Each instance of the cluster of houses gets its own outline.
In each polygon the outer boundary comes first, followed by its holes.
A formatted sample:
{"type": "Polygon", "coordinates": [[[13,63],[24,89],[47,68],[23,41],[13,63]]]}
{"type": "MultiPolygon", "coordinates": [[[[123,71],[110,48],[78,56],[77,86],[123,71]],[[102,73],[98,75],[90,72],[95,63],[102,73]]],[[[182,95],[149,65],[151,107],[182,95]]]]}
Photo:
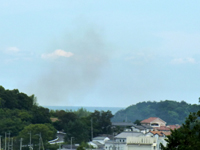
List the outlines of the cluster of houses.
{"type": "Polygon", "coordinates": [[[161,119],[157,117],[151,117],[149,118],[144,120],[140,122],[142,124],[140,125],[136,125],[132,123],[123,122],[117,123],[112,123],[112,126],[115,127],[119,126],[124,127],[124,131],[115,136],[111,137],[103,136],[93,138],[93,141],[89,142],[88,144],[93,146],[93,147],[97,149],[112,150],[160,150],[160,146],[161,142],[164,146],[167,144],[165,140],[167,135],[169,135],[172,133],[169,131],[180,128],[180,125],[166,125],[166,122],[161,119]]]}

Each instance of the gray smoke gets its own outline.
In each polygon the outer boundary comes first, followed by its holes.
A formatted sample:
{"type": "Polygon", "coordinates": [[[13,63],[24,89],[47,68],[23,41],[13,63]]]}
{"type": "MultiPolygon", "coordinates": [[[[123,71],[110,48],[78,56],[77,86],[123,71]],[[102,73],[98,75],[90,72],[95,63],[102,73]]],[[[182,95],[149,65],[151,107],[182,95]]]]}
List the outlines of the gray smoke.
{"type": "Polygon", "coordinates": [[[106,44],[103,40],[100,35],[93,30],[90,30],[86,32],[79,35],[68,34],[60,44],[59,50],[60,48],[67,52],[72,52],[74,55],[68,58],[64,57],[60,57],[51,61],[45,62],[48,64],[44,69],[44,73],[40,76],[38,78],[32,86],[32,90],[38,98],[38,102],[46,103],[44,105],[56,105],[56,103],[62,101],[64,105],[68,105],[68,100],[76,101],[83,100],[85,95],[93,88],[96,82],[101,75],[102,69],[110,63],[108,63],[109,55],[109,51],[106,44]]]}

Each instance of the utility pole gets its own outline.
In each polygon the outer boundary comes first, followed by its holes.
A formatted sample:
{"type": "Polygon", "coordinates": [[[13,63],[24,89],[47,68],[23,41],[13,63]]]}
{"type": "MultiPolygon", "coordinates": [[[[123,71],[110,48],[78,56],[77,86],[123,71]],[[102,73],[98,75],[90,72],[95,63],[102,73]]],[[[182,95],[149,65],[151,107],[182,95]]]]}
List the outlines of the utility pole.
{"type": "Polygon", "coordinates": [[[9,135],[8,140],[8,150],[10,150],[10,132],[7,134],[9,135]]]}
{"type": "Polygon", "coordinates": [[[13,150],[13,137],[12,139],[12,143],[11,147],[12,145],[11,150],[13,150]]]}
{"type": "Polygon", "coordinates": [[[71,150],[72,150],[72,139],[75,137],[71,137],[71,150]]]}
{"type": "Polygon", "coordinates": [[[91,142],[93,139],[93,118],[91,118],[91,142]]]}
{"type": "Polygon", "coordinates": [[[27,134],[30,134],[30,144],[29,149],[31,150],[32,146],[31,145],[31,131],[27,134]]]}
{"type": "Polygon", "coordinates": [[[0,150],[1,150],[1,138],[2,136],[0,134],[0,150]]]}
{"type": "Polygon", "coordinates": [[[41,142],[41,132],[39,135],[39,150],[40,150],[41,142]]]}
{"type": "Polygon", "coordinates": [[[5,150],[6,150],[6,145],[7,147],[6,141],[6,137],[7,139],[6,135],[6,131],[5,133],[5,150]]]}
{"type": "Polygon", "coordinates": [[[22,150],[22,144],[23,138],[21,138],[20,141],[20,150],[22,150]]]}

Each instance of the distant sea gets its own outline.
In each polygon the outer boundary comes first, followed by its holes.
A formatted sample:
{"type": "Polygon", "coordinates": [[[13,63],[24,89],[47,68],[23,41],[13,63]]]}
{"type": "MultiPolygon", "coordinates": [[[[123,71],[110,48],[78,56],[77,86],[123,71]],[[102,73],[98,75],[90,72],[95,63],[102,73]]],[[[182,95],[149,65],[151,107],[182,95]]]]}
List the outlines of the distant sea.
{"type": "Polygon", "coordinates": [[[106,111],[110,110],[111,111],[113,115],[118,111],[122,109],[126,109],[123,107],[95,107],[79,106],[42,106],[48,108],[52,110],[67,110],[76,111],[81,108],[83,108],[87,110],[87,111],[94,112],[95,110],[102,111],[106,111]]]}

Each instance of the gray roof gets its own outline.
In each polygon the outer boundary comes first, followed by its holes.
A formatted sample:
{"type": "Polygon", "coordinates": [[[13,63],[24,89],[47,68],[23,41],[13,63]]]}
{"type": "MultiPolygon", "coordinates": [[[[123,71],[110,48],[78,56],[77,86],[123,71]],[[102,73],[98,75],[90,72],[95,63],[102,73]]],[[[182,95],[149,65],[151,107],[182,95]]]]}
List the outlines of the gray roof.
{"type": "Polygon", "coordinates": [[[108,137],[98,136],[100,137],[96,137],[92,139],[94,140],[103,140],[108,137]]]}
{"type": "Polygon", "coordinates": [[[134,124],[133,123],[125,122],[112,122],[112,125],[115,126],[133,126],[134,124]]]}
{"type": "Polygon", "coordinates": [[[92,141],[92,143],[96,144],[98,147],[103,145],[103,144],[97,141],[92,141]]]}
{"type": "Polygon", "coordinates": [[[117,142],[114,140],[109,140],[104,142],[107,144],[110,143],[108,144],[113,144],[117,142]]]}
{"type": "Polygon", "coordinates": [[[117,138],[123,138],[132,137],[130,136],[137,137],[145,135],[141,132],[133,132],[129,131],[131,132],[123,132],[119,134],[116,136],[114,137],[117,138]]]}
{"type": "Polygon", "coordinates": [[[146,128],[147,129],[152,129],[154,128],[149,125],[140,125],[146,128]]]}
{"type": "Polygon", "coordinates": [[[146,128],[140,125],[133,125],[133,127],[137,128],[135,129],[145,130],[146,128]]]}

